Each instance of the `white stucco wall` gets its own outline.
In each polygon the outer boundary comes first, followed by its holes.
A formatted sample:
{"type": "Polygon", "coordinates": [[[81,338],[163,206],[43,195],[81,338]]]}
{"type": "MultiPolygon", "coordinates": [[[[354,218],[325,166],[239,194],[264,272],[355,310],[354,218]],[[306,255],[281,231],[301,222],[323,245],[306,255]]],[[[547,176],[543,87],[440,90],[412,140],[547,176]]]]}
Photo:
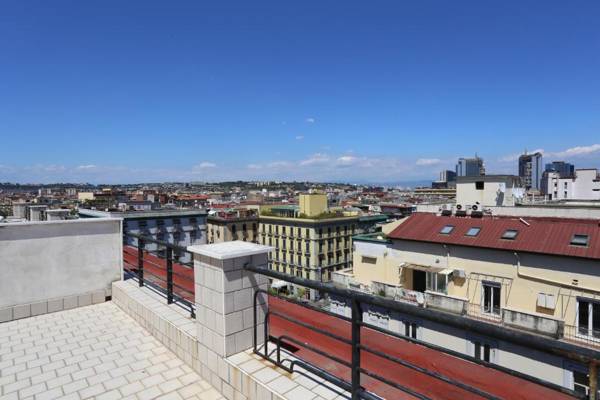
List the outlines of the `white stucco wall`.
{"type": "Polygon", "coordinates": [[[79,220],[38,222],[0,225],[0,307],[19,305],[107,289],[110,294],[111,283],[122,278],[122,236],[120,219],[83,219],[79,220]]]}

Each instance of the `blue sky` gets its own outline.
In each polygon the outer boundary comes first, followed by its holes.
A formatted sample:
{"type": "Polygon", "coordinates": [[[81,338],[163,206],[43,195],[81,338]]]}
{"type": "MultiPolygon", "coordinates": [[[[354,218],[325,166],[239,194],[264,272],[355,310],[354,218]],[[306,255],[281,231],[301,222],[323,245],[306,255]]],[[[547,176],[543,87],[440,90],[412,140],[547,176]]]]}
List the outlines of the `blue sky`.
{"type": "Polygon", "coordinates": [[[453,168],[457,157],[478,154],[485,159],[488,172],[516,173],[516,155],[525,149],[545,151],[545,160],[568,159],[580,167],[600,167],[600,1],[567,1],[415,1],[190,2],[118,1],[3,1],[0,25],[0,181],[38,182],[81,181],[112,183],[173,180],[292,179],[387,182],[434,179],[440,169],[453,168]]]}

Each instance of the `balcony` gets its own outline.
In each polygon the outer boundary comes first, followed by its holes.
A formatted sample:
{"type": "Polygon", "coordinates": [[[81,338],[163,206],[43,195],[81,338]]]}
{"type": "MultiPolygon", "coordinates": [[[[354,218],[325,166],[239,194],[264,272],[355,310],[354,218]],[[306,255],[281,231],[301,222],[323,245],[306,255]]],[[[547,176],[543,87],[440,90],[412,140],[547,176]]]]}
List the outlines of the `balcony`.
{"type": "Polygon", "coordinates": [[[452,313],[454,314],[463,315],[466,313],[468,303],[468,299],[451,296],[441,293],[429,291],[425,291],[425,302],[427,307],[430,308],[452,313]]]}
{"type": "Polygon", "coordinates": [[[564,322],[559,320],[554,319],[544,315],[524,312],[507,308],[502,309],[502,323],[508,326],[536,333],[553,337],[557,339],[563,337],[564,327],[564,322]]]}
{"type": "Polygon", "coordinates": [[[563,329],[563,336],[564,340],[574,343],[582,345],[593,348],[600,349],[600,331],[596,330],[591,330],[572,325],[564,324],[563,329]]]}

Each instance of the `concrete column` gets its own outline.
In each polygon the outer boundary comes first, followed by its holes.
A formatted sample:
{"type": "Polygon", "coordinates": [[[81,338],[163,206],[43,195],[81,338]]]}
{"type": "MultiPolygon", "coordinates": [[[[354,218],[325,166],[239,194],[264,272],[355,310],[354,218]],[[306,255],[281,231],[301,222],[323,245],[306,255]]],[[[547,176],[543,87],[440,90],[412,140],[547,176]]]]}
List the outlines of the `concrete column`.
{"type": "MultiPolygon", "coordinates": [[[[244,351],[252,347],[253,327],[253,303],[255,294],[258,289],[267,290],[267,277],[244,270],[245,265],[267,267],[267,256],[273,248],[244,241],[234,241],[205,245],[189,246],[188,250],[194,254],[195,296],[198,341],[208,350],[209,355],[225,357],[244,351]]],[[[267,294],[259,294],[257,313],[258,332],[257,337],[259,343],[263,342],[263,323],[267,305],[267,294]]]]}

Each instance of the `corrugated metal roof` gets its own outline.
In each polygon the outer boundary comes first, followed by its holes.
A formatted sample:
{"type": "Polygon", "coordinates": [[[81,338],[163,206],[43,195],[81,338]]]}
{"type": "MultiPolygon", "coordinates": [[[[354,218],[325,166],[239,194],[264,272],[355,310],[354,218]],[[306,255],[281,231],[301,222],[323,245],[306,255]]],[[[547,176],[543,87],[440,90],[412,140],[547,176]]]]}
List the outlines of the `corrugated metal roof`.
{"type": "Polygon", "coordinates": [[[420,241],[476,247],[491,248],[512,251],[518,251],[595,259],[600,259],[600,222],[595,220],[584,220],[549,218],[487,217],[477,218],[465,217],[443,216],[427,213],[415,213],[387,236],[392,239],[420,241]],[[588,246],[576,246],[569,244],[575,234],[580,235],[588,235],[588,246]],[[501,239],[504,232],[510,229],[517,230],[518,234],[514,240],[501,239]],[[466,236],[467,231],[473,227],[482,228],[476,237],[466,236]],[[455,226],[450,234],[440,234],[441,229],[447,225],[455,226]]]}

